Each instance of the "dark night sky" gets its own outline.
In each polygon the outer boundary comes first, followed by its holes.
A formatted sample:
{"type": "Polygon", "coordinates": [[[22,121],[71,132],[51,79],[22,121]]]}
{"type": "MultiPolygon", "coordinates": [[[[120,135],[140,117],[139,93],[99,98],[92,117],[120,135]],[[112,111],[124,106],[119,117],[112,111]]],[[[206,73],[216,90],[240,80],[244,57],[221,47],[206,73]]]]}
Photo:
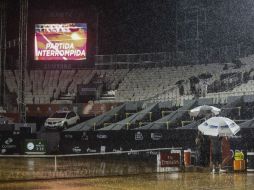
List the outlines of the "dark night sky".
{"type": "Polygon", "coordinates": [[[165,51],[168,49],[172,49],[174,45],[174,33],[175,33],[173,21],[174,21],[174,15],[173,8],[174,4],[170,1],[160,0],[148,0],[144,1],[125,0],[121,1],[116,1],[113,3],[101,8],[103,10],[102,15],[100,21],[101,46],[103,50],[110,49],[110,53],[139,53],[144,52],[165,51]],[[117,42],[113,46],[111,44],[117,42]]]}

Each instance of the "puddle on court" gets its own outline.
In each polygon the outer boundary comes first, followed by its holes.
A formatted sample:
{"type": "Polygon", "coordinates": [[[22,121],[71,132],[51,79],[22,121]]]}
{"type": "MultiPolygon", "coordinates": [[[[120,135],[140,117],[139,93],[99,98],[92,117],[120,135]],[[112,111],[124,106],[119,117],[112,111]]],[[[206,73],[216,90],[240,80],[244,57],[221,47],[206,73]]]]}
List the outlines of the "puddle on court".
{"type": "Polygon", "coordinates": [[[34,181],[24,182],[6,182],[0,184],[0,189],[3,190],[71,190],[106,190],[110,189],[139,190],[166,189],[175,190],[198,189],[203,189],[207,190],[212,189],[234,190],[250,189],[254,189],[254,174],[239,173],[221,174],[200,173],[196,172],[191,172],[183,173],[179,173],[151,174],[139,175],[127,176],[111,177],[107,177],[84,179],[73,179],[51,180],[34,181]]]}

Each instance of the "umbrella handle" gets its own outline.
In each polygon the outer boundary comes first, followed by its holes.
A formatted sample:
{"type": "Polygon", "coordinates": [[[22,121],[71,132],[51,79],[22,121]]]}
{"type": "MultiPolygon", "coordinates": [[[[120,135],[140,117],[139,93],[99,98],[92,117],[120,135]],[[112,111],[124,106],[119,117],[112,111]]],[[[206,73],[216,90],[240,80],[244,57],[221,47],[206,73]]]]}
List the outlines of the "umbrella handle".
{"type": "Polygon", "coordinates": [[[231,148],[230,150],[231,154],[231,158],[234,158],[234,152],[231,148]]]}

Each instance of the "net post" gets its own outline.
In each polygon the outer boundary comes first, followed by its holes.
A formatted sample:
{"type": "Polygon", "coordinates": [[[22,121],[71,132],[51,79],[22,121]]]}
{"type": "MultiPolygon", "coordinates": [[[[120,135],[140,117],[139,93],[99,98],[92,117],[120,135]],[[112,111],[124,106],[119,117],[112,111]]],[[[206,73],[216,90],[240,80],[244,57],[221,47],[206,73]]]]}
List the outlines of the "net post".
{"type": "Polygon", "coordinates": [[[58,157],[54,156],[54,170],[56,173],[57,169],[57,158],[58,157]]]}

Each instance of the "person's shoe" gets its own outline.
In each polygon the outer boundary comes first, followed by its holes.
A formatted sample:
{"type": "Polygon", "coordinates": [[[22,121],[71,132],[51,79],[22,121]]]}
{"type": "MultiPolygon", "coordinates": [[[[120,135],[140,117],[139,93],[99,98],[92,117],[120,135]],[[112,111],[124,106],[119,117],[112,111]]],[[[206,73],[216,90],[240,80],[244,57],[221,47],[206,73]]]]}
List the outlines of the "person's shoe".
{"type": "Polygon", "coordinates": [[[215,169],[212,169],[212,173],[211,171],[212,174],[216,173],[215,169]]]}
{"type": "Polygon", "coordinates": [[[220,169],[219,172],[221,173],[225,173],[226,171],[227,170],[220,169]]]}

